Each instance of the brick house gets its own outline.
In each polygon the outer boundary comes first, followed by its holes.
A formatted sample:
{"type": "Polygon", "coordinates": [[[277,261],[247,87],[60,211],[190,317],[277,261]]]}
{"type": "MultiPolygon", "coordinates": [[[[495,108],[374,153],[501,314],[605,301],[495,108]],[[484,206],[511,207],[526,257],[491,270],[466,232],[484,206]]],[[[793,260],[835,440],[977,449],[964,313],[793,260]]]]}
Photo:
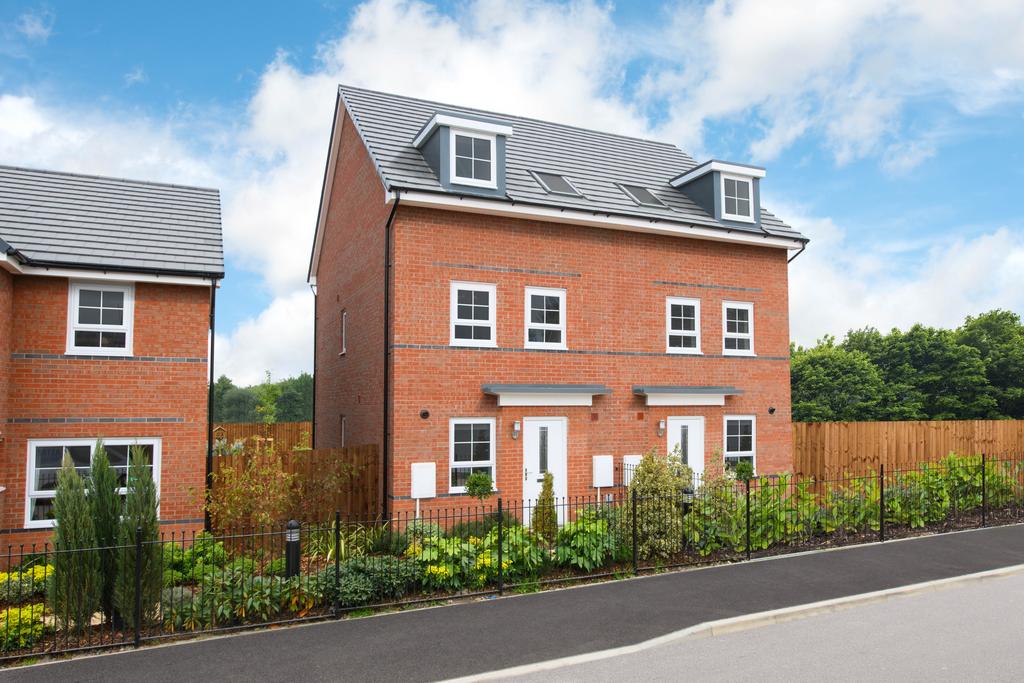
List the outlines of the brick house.
{"type": "Polygon", "coordinates": [[[209,433],[208,394],[210,340],[216,284],[223,276],[220,200],[216,190],[0,166],[0,488],[0,545],[29,545],[49,537],[56,472],[66,451],[82,469],[89,465],[96,440],[102,437],[113,464],[124,476],[131,446],[140,445],[150,457],[159,491],[161,522],[169,529],[195,528],[203,522],[202,507],[209,433]]]}
{"type": "Polygon", "coordinates": [[[536,499],[544,470],[554,474],[556,496],[591,495],[620,477],[612,475],[650,449],[679,450],[697,472],[709,472],[745,458],[762,474],[791,468],[788,291],[788,262],[808,240],[759,205],[763,168],[714,160],[699,164],[673,145],[342,86],[337,101],[309,275],[316,294],[315,443],[320,447],[382,442],[384,497],[391,512],[411,509],[414,495],[426,509],[461,505],[467,475],[486,471],[505,499],[536,499]]]}

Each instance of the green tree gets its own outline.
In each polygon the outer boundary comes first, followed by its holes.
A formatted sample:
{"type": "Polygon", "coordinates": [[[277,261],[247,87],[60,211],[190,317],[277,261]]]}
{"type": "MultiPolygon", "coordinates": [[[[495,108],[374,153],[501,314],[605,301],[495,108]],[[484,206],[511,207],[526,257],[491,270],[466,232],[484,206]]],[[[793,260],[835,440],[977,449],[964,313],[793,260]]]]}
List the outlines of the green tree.
{"type": "Polygon", "coordinates": [[[885,390],[881,374],[865,352],[837,347],[833,338],[827,337],[811,349],[793,348],[791,356],[792,413],[794,421],[808,422],[827,421],[859,421],[876,419],[885,390]]]}
{"type": "Polygon", "coordinates": [[[231,380],[225,375],[221,375],[214,384],[213,391],[213,407],[214,421],[219,422],[224,422],[225,398],[228,392],[233,389],[237,389],[231,380]]]}
{"type": "Polygon", "coordinates": [[[135,584],[136,564],[136,541],[141,538],[142,548],[140,556],[142,623],[147,623],[155,617],[162,586],[162,555],[159,540],[159,524],[157,516],[158,499],[148,456],[141,447],[131,447],[130,452],[126,499],[118,544],[126,548],[118,555],[118,569],[115,587],[115,606],[124,619],[128,628],[134,628],[136,596],[135,584]]]}
{"type": "Polygon", "coordinates": [[[281,393],[276,403],[276,412],[277,420],[281,422],[294,422],[312,420],[313,384],[313,376],[304,372],[297,376],[283,380],[278,383],[281,393]]]}
{"type": "Polygon", "coordinates": [[[242,388],[233,386],[225,390],[216,421],[228,423],[249,423],[258,421],[257,404],[257,398],[252,388],[242,388]]]}
{"type": "Polygon", "coordinates": [[[122,503],[118,490],[117,474],[110,466],[108,457],[102,442],[98,441],[95,448],[88,485],[88,501],[95,529],[96,544],[99,549],[99,567],[102,580],[100,607],[108,620],[114,620],[114,607],[113,596],[117,567],[117,550],[119,527],[122,510],[122,503]]]}
{"type": "Polygon", "coordinates": [[[997,309],[974,317],[968,317],[955,334],[959,343],[976,349],[985,367],[985,374],[992,388],[1000,416],[1016,419],[1024,419],[1024,326],[1019,315],[1010,311],[997,309]]]}
{"type": "Polygon", "coordinates": [[[96,533],[84,482],[75,469],[70,456],[65,452],[62,468],[58,473],[56,495],[53,506],[56,529],[54,534],[53,577],[50,587],[50,599],[55,618],[64,629],[80,634],[89,626],[92,616],[98,607],[102,590],[102,580],[100,574],[100,558],[96,549],[96,533]]]}
{"type": "Polygon", "coordinates": [[[558,531],[557,512],[553,488],[553,476],[552,472],[546,472],[543,479],[541,492],[532,512],[531,523],[532,530],[537,537],[549,543],[554,542],[558,531]]]}
{"type": "Polygon", "coordinates": [[[282,392],[281,386],[272,382],[270,372],[265,372],[265,381],[261,384],[254,387],[253,388],[257,401],[256,411],[260,422],[267,424],[273,424],[278,421],[277,414],[277,404],[282,392]]]}

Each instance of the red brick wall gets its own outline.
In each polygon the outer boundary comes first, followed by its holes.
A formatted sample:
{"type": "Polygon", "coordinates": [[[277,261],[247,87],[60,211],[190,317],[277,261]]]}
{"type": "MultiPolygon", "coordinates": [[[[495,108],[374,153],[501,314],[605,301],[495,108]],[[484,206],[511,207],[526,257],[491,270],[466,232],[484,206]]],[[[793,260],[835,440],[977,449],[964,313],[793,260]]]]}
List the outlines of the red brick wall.
{"type": "MultiPolygon", "coordinates": [[[[792,463],[788,352],[789,338],[786,251],[777,249],[404,207],[398,210],[395,225],[394,343],[399,346],[394,353],[394,467],[392,496],[408,497],[410,463],[436,460],[439,493],[448,493],[448,418],[490,416],[497,418],[497,486],[509,499],[521,496],[522,442],[510,439],[512,421],[529,416],[568,416],[569,495],[591,494],[591,456],[637,454],[666,443],[655,431],[659,420],[671,415],[704,415],[707,470],[720,465],[711,455],[722,446],[723,414],[754,414],[757,418],[757,468],[760,473],[788,470],[792,463]],[[517,351],[449,349],[449,292],[452,279],[497,285],[497,345],[517,351]],[[599,353],[523,352],[524,289],[527,285],[566,288],[568,350],[599,353]],[[498,408],[495,398],[481,394],[483,383],[595,383],[610,386],[612,395],[595,397],[593,407],[498,408]],[[665,296],[700,298],[703,357],[665,355],[665,296]],[[746,393],[726,399],[725,407],[648,407],[631,390],[637,384],[737,386],[746,393]],[[754,302],[755,358],[722,357],[722,300],[754,302]],[[422,408],[431,411],[429,420],[418,417],[422,408]],[[560,274],[526,274],[523,269],[560,274]],[[611,355],[606,352],[629,352],[643,355],[611,355]]],[[[408,508],[411,502],[398,500],[395,509],[408,508]]],[[[451,504],[442,497],[431,505],[451,504]]]]}
{"type": "Polygon", "coordinates": [[[163,439],[160,479],[161,517],[164,522],[195,526],[201,519],[205,464],[207,408],[209,291],[207,287],[135,283],[134,357],[154,357],[158,360],[88,359],[65,357],[69,282],[63,278],[18,276],[14,278],[13,316],[14,324],[10,348],[2,353],[9,364],[8,418],[48,420],[44,423],[6,423],[1,484],[7,487],[7,504],[0,526],[0,534],[6,533],[8,542],[23,543],[45,537],[45,533],[12,533],[24,525],[27,446],[28,439],[76,438],[157,437],[163,439]],[[103,418],[115,420],[111,423],[56,423],[61,418],[103,418]],[[25,358],[19,354],[44,354],[57,357],[25,358]],[[146,422],[124,422],[132,418],[146,418],[146,422]]]}
{"type": "Polygon", "coordinates": [[[317,447],[340,447],[340,415],[346,415],[346,445],[381,444],[383,430],[384,272],[384,233],[390,207],[384,203],[383,189],[376,171],[351,121],[343,111],[339,122],[340,144],[326,220],[317,280],[316,317],[316,370],[315,439],[317,447]],[[347,311],[347,342],[345,355],[341,356],[340,330],[342,310],[347,311]]]}
{"type": "MultiPolygon", "coordinates": [[[[12,332],[13,280],[9,273],[0,268],[0,463],[5,463],[4,456],[6,449],[8,427],[7,423],[8,411],[7,403],[10,360],[10,348],[12,332]]],[[[7,507],[12,496],[10,491],[0,492],[0,527],[5,517],[7,507]]],[[[7,486],[2,475],[0,475],[0,486],[7,486]]]]}

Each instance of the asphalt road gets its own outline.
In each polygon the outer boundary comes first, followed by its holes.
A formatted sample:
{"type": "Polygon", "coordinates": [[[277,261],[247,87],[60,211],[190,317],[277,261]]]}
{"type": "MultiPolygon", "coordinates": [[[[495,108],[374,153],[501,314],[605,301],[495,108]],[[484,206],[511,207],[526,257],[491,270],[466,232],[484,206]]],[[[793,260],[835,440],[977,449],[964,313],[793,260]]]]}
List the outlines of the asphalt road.
{"type": "Polygon", "coordinates": [[[517,681],[557,682],[562,681],[616,682],[634,679],[641,670],[646,681],[675,681],[682,676],[691,681],[746,681],[762,683],[770,681],[922,681],[1021,681],[1024,677],[1024,651],[1020,642],[1024,629],[1024,575],[1016,574],[843,609],[835,612],[719,636],[678,640],[633,654],[516,677],[517,681]]]}
{"type": "Polygon", "coordinates": [[[425,681],[468,675],[637,643],[703,622],[1024,563],[1024,526],[1012,526],[856,547],[578,587],[571,589],[237,635],[11,670],[0,673],[0,680],[25,681],[186,681],[190,680],[425,681]]]}

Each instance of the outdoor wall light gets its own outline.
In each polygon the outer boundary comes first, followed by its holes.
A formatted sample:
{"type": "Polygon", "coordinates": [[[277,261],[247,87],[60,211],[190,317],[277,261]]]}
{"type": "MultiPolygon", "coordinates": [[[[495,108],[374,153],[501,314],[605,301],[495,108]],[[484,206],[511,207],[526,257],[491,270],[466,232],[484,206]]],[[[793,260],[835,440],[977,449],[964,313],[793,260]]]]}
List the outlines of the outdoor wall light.
{"type": "Polygon", "coordinates": [[[513,440],[517,440],[521,432],[521,422],[517,420],[513,422],[512,432],[512,436],[513,440]]]}
{"type": "Polygon", "coordinates": [[[666,426],[666,421],[662,418],[658,423],[657,433],[659,437],[663,436],[665,434],[666,426]]]}
{"type": "Polygon", "coordinates": [[[768,413],[769,415],[773,415],[776,411],[776,407],[772,406],[768,408],[768,413]]]}

